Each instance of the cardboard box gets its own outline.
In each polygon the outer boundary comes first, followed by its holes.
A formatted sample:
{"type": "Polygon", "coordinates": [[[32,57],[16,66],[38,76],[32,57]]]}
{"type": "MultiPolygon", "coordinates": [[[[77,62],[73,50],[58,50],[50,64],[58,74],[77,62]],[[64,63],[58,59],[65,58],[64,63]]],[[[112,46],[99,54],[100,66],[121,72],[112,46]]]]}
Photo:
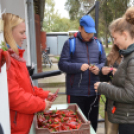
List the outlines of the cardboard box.
{"type": "Polygon", "coordinates": [[[68,104],[68,108],[66,109],[70,109],[74,111],[75,113],[76,111],[79,118],[82,122],[81,127],[79,129],[67,130],[62,131],[58,132],[50,132],[48,128],[38,128],[37,117],[37,115],[34,116],[34,121],[36,132],[36,134],[90,134],[90,121],[87,121],[81,112],[77,105],[78,104],[68,104]]]}

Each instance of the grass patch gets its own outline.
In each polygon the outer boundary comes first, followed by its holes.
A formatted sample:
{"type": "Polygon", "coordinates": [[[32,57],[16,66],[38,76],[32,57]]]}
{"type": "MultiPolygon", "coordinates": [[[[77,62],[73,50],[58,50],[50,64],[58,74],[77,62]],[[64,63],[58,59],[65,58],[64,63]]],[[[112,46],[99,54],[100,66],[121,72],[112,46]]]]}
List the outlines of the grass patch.
{"type": "Polygon", "coordinates": [[[59,62],[59,58],[61,57],[55,57],[59,62]]]}
{"type": "Polygon", "coordinates": [[[104,118],[105,114],[104,116],[105,112],[105,107],[106,97],[103,95],[101,95],[100,100],[99,113],[102,118],[104,118]]]}

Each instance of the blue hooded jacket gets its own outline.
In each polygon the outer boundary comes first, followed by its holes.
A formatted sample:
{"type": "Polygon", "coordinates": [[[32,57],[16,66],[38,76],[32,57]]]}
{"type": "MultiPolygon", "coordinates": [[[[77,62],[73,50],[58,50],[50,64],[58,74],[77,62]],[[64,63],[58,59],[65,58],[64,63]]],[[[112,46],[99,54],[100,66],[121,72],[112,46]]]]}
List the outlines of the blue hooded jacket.
{"type": "Polygon", "coordinates": [[[88,69],[85,71],[81,71],[81,66],[86,63],[89,64],[95,64],[101,71],[101,68],[104,66],[106,59],[105,51],[102,45],[102,54],[100,55],[99,47],[98,46],[94,38],[90,39],[90,41],[88,42],[84,42],[81,36],[81,34],[79,31],[76,38],[76,42],[75,51],[72,57],[70,54],[69,38],[67,41],[66,41],[63,47],[60,59],[58,65],[60,70],[66,73],[66,91],[67,95],[82,96],[92,96],[96,95],[94,87],[94,83],[99,81],[99,76],[94,74],[88,69]]]}

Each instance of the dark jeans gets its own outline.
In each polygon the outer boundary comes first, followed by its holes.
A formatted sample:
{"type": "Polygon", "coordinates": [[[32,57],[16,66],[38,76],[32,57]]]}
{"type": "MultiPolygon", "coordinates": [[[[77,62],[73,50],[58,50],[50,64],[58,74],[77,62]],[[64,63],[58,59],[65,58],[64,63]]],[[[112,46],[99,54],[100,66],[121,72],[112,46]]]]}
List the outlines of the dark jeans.
{"type": "Polygon", "coordinates": [[[1,123],[0,125],[0,134],[4,134],[3,130],[1,126],[1,123]]]}
{"type": "Polygon", "coordinates": [[[134,124],[119,124],[119,134],[134,134],[134,124]]]}
{"type": "Polygon", "coordinates": [[[78,105],[81,109],[83,113],[86,117],[88,119],[89,119],[93,127],[96,132],[97,127],[98,115],[98,111],[99,103],[98,105],[99,101],[99,96],[97,96],[97,99],[96,98],[96,96],[89,96],[91,97],[83,96],[70,96],[70,103],[77,103],[78,105]],[[91,108],[91,110],[90,108],[91,104],[95,101],[95,103],[91,108]],[[88,112],[89,114],[89,118],[88,117],[88,112]],[[89,111],[89,109],[90,110],[90,114],[89,111]],[[94,100],[96,99],[96,101],[94,100]]]}

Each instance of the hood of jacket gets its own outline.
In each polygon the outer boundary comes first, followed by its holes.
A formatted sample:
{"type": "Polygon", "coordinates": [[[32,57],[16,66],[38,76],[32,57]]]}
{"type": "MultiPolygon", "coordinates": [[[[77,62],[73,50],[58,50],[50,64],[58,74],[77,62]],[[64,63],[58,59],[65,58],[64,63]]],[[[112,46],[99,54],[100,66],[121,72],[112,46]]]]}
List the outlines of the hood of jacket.
{"type": "Polygon", "coordinates": [[[8,49],[8,51],[11,57],[19,61],[24,62],[25,62],[25,58],[24,60],[23,55],[25,51],[24,49],[18,49],[19,53],[19,55],[15,53],[12,49],[8,49]]]}

